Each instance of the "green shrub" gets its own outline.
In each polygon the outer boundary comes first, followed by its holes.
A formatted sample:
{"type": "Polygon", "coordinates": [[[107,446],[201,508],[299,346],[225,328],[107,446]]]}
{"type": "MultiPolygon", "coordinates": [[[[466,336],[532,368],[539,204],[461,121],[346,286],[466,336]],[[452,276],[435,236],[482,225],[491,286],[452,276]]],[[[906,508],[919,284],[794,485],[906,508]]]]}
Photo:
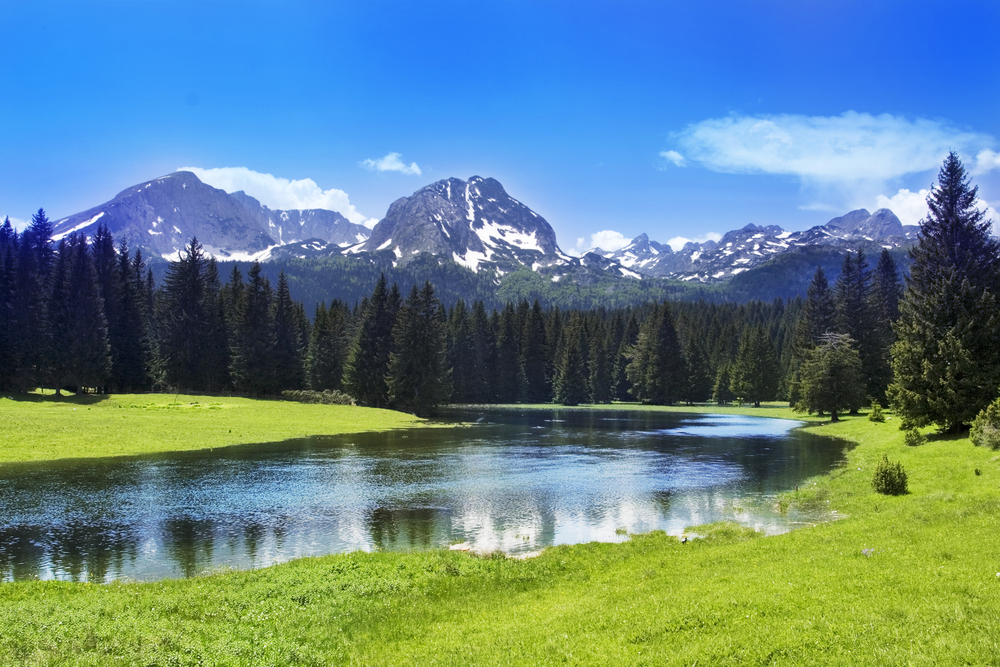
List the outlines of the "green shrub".
{"type": "Polygon", "coordinates": [[[970,437],[974,445],[990,447],[992,449],[1000,449],[1000,397],[977,415],[971,426],[970,437]]]}
{"type": "Polygon", "coordinates": [[[912,428],[905,431],[904,437],[904,441],[907,446],[918,446],[926,444],[927,438],[919,430],[912,428]]]}
{"type": "Polygon", "coordinates": [[[882,410],[881,406],[877,401],[873,401],[869,414],[868,419],[873,422],[885,422],[885,417],[882,410]]]}
{"type": "Polygon", "coordinates": [[[306,390],[290,390],[282,391],[282,396],[299,402],[308,403],[318,403],[328,405],[355,405],[355,399],[351,396],[337,390],[328,390],[321,392],[306,390]]]}
{"type": "Polygon", "coordinates": [[[876,492],[885,495],[902,495],[907,493],[907,475],[900,462],[893,463],[889,462],[887,456],[883,454],[883,457],[876,467],[872,482],[873,487],[876,492]]]}

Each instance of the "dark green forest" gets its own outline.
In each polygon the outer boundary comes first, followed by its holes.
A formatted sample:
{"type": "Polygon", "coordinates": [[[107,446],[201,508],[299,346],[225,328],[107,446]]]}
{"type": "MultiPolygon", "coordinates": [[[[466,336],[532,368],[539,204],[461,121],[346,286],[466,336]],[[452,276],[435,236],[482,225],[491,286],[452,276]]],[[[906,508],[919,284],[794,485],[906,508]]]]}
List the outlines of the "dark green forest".
{"type": "MultiPolygon", "coordinates": [[[[826,276],[830,257],[814,258],[807,294],[764,301],[729,298],[754,285],[731,281],[726,299],[718,287],[683,285],[676,290],[664,281],[613,281],[594,273],[592,282],[558,283],[527,270],[506,276],[497,291],[491,277],[425,258],[393,272],[371,266],[363,272],[345,258],[244,268],[207,257],[195,238],[156,281],[152,267],[102,227],[90,242],[78,233],[53,243],[53,225],[41,209],[21,235],[7,221],[0,229],[0,389],[24,392],[37,387],[98,392],[183,391],[267,396],[291,392],[342,392],[360,404],[428,414],[444,403],[602,403],[633,400],[656,404],[787,401],[804,410],[833,416],[876,402],[900,409],[908,426],[963,427],[995,398],[1000,380],[1000,345],[995,296],[1000,285],[1000,252],[959,159],[952,154],[942,167],[904,286],[898,262],[887,249],[872,258],[860,247],[842,257],[833,283],[826,276]],[[332,283],[343,287],[338,298],[301,297],[328,293],[332,283]]],[[[805,253],[781,261],[801,264],[805,253]]]]}

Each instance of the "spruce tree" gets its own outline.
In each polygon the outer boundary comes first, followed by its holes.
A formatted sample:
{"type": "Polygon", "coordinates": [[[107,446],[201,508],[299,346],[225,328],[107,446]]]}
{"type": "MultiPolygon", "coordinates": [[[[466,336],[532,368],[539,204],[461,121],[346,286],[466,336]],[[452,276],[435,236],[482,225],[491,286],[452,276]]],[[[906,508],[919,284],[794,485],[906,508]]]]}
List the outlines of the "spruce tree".
{"type": "Polygon", "coordinates": [[[741,403],[751,403],[758,408],[762,401],[774,400],[777,391],[779,368],[777,357],[769,335],[761,324],[745,328],[740,340],[736,357],[730,369],[730,390],[741,403]]]}
{"type": "Polygon", "coordinates": [[[608,352],[609,336],[598,320],[590,337],[588,358],[589,362],[590,403],[610,403],[613,397],[612,382],[612,361],[608,352]]]}
{"type": "Polygon", "coordinates": [[[875,327],[876,317],[872,309],[872,273],[868,266],[866,255],[861,247],[854,254],[848,252],[844,259],[842,271],[837,281],[835,291],[835,299],[837,314],[837,331],[850,337],[859,353],[865,378],[864,391],[873,396],[884,395],[885,386],[879,386],[880,380],[878,376],[878,347],[875,338],[875,327]]]}
{"type": "Polygon", "coordinates": [[[896,338],[892,327],[899,314],[899,301],[902,291],[897,265],[888,249],[883,249],[873,275],[870,311],[873,319],[872,328],[874,355],[869,375],[872,382],[868,389],[869,394],[882,406],[887,405],[886,390],[892,381],[891,348],[896,338]]]}
{"type": "Polygon", "coordinates": [[[551,401],[551,390],[549,384],[546,361],[547,357],[547,346],[544,316],[539,302],[536,298],[531,309],[526,315],[521,335],[520,350],[520,363],[523,380],[523,400],[528,403],[544,403],[551,401]]]}
{"type": "Polygon", "coordinates": [[[681,398],[687,381],[687,372],[670,305],[665,302],[656,308],[640,327],[636,344],[632,349],[626,372],[633,396],[642,402],[665,405],[671,405],[681,398]]]}
{"type": "Polygon", "coordinates": [[[112,345],[113,361],[110,383],[116,392],[130,393],[149,388],[147,366],[149,353],[146,326],[143,310],[141,289],[142,285],[142,260],[138,250],[134,262],[130,256],[127,243],[123,240],[119,246],[117,261],[117,317],[114,323],[109,322],[109,341],[114,341],[112,345]]]}
{"type": "Polygon", "coordinates": [[[684,354],[688,373],[685,389],[684,399],[690,404],[709,400],[712,395],[715,376],[712,372],[709,364],[708,357],[701,342],[696,337],[690,336],[684,350],[684,354]]]}
{"type": "Polygon", "coordinates": [[[517,322],[517,314],[512,304],[508,302],[500,314],[496,333],[497,349],[495,387],[496,399],[498,403],[515,403],[521,394],[520,385],[522,376],[520,370],[520,346],[521,330],[517,322]]]}
{"type": "Polygon", "coordinates": [[[808,357],[823,335],[834,330],[836,326],[836,308],[833,295],[824,271],[821,266],[817,266],[807,291],[807,297],[797,318],[793,335],[789,366],[786,381],[789,403],[794,406],[799,399],[800,375],[801,366],[808,357]]]}
{"type": "MultiPolygon", "coordinates": [[[[205,306],[205,273],[206,261],[201,244],[193,237],[185,250],[180,252],[178,261],[171,263],[166,274],[159,303],[157,322],[158,334],[158,354],[165,382],[175,389],[201,391],[204,387],[204,368],[202,362],[202,343],[207,330],[207,314],[205,306]]],[[[147,279],[151,283],[151,273],[147,279]]]]}
{"type": "Polygon", "coordinates": [[[562,332],[563,344],[555,374],[554,387],[554,400],[562,405],[575,406],[586,401],[589,394],[583,349],[582,336],[583,325],[581,316],[578,312],[574,312],[562,332]]]}
{"type": "Polygon", "coordinates": [[[913,262],[895,329],[897,340],[892,348],[894,380],[888,391],[892,403],[907,425],[921,426],[933,423],[950,432],[970,423],[996,396],[1000,377],[1000,321],[997,314],[997,292],[1000,285],[1000,244],[989,235],[990,223],[977,207],[978,188],[971,186],[959,157],[952,151],[943,163],[937,182],[927,199],[929,213],[922,223],[917,245],[910,251],[913,262]]]}
{"type": "Polygon", "coordinates": [[[820,414],[829,413],[833,422],[839,421],[838,412],[856,412],[865,401],[864,376],[861,357],[854,343],[847,334],[830,333],[823,337],[820,344],[812,350],[802,368],[802,382],[801,397],[795,408],[801,411],[820,414]]]}
{"type": "Polygon", "coordinates": [[[70,274],[73,263],[72,253],[77,249],[69,242],[76,239],[75,234],[58,242],[55,258],[49,278],[50,288],[47,300],[45,338],[36,341],[36,345],[44,351],[45,369],[45,377],[54,389],[57,396],[61,396],[63,387],[67,385],[70,380],[73,350],[69,340],[73,334],[73,315],[71,311],[71,281],[70,274]]]}
{"type": "Polygon", "coordinates": [[[345,367],[344,384],[348,392],[362,405],[373,407],[389,407],[389,396],[386,381],[393,344],[393,330],[400,305],[398,285],[393,284],[391,289],[387,287],[387,281],[384,272],[377,281],[374,291],[362,310],[355,338],[352,344],[345,367]]]}
{"type": "Polygon", "coordinates": [[[14,320],[13,309],[14,305],[15,269],[14,264],[16,253],[17,234],[13,229],[8,216],[0,229],[0,391],[6,391],[13,386],[14,372],[12,340],[12,324],[14,320]]]}
{"type": "Polygon", "coordinates": [[[634,313],[630,313],[621,335],[616,352],[612,371],[613,375],[614,398],[619,401],[628,401],[632,399],[632,384],[628,377],[627,370],[633,348],[638,341],[639,326],[634,313]]]}
{"type": "Polygon", "coordinates": [[[273,295],[269,280],[263,276],[259,261],[252,266],[247,275],[248,281],[243,293],[234,337],[236,342],[231,352],[231,376],[236,390],[256,396],[273,393],[275,389],[273,366],[275,339],[271,306],[273,295]]]}
{"type": "Polygon", "coordinates": [[[393,330],[394,349],[391,353],[387,381],[390,401],[396,408],[422,416],[429,416],[436,407],[447,401],[451,394],[450,369],[447,365],[447,344],[445,323],[439,314],[440,302],[436,297],[430,282],[426,282],[421,291],[414,285],[408,298],[399,311],[393,330]]]}
{"type": "Polygon", "coordinates": [[[228,389],[230,385],[230,375],[229,371],[231,364],[230,334],[225,305],[222,298],[222,291],[216,258],[208,258],[205,270],[205,335],[203,343],[204,388],[211,393],[228,389]]]}
{"type": "Polygon", "coordinates": [[[104,306],[93,256],[82,233],[70,236],[71,256],[72,263],[67,274],[67,289],[69,300],[70,322],[70,334],[67,340],[60,340],[60,344],[67,346],[70,352],[70,378],[79,391],[86,389],[98,389],[106,384],[112,362],[104,306]]]}
{"type": "Polygon", "coordinates": [[[303,388],[303,353],[295,306],[291,298],[287,278],[282,270],[279,274],[278,285],[274,305],[273,322],[275,347],[272,361],[274,376],[274,391],[297,390],[303,388]]]}
{"type": "Polygon", "coordinates": [[[474,352],[474,364],[472,370],[472,379],[467,385],[471,390],[470,401],[477,403],[484,403],[493,400],[495,393],[497,346],[493,327],[483,301],[478,300],[473,303],[472,321],[474,352]]]}
{"type": "Polygon", "coordinates": [[[310,338],[308,352],[308,384],[313,391],[341,390],[346,352],[346,325],[347,309],[340,301],[334,301],[328,310],[324,302],[318,303],[310,338]]]}

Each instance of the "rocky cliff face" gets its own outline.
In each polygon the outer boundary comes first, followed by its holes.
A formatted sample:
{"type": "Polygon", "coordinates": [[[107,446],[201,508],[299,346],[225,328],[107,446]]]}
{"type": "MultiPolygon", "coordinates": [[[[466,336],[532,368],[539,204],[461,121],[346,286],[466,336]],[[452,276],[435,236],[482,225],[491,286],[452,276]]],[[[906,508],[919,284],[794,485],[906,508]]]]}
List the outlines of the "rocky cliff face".
{"type": "Polygon", "coordinates": [[[58,221],[55,226],[56,237],[60,238],[76,231],[92,236],[99,224],[105,224],[117,241],[126,240],[132,249],[140,248],[155,256],[175,258],[192,237],[197,237],[208,253],[217,257],[243,259],[262,256],[270,249],[285,243],[313,238],[344,245],[357,243],[367,237],[368,229],[351,223],[334,211],[273,211],[241,192],[232,195],[203,183],[191,172],[177,172],[125,189],[109,202],[58,221]]]}
{"type": "Polygon", "coordinates": [[[507,194],[500,183],[494,179],[474,176],[467,181],[454,178],[439,181],[392,203],[384,219],[377,224],[366,242],[350,249],[350,253],[366,252],[370,253],[393,252],[398,264],[404,264],[421,252],[446,257],[473,270],[488,267],[508,271],[519,266],[545,266],[573,261],[558,249],[553,229],[543,218],[507,194]]]}

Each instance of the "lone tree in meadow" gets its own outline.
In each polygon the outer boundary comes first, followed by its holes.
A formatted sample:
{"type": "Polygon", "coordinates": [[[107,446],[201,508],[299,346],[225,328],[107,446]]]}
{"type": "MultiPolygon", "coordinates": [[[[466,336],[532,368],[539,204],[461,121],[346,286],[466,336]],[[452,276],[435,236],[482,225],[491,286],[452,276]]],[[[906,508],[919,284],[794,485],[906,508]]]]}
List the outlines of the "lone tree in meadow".
{"type": "Polygon", "coordinates": [[[819,345],[810,352],[801,369],[800,399],[795,408],[801,411],[820,414],[829,413],[833,422],[839,421],[838,412],[855,411],[865,402],[864,375],[860,355],[851,338],[845,334],[830,333],[823,336],[819,345]]]}
{"type": "Polygon", "coordinates": [[[995,398],[1000,380],[1000,315],[997,310],[997,292],[1000,281],[1000,244],[989,235],[990,223],[977,207],[978,187],[972,187],[959,158],[953,151],[945,160],[938,177],[938,182],[927,199],[929,215],[922,221],[918,244],[910,251],[913,262],[895,329],[897,340],[892,346],[894,381],[887,394],[907,425],[920,426],[934,424],[953,432],[968,424],[995,398]]]}

